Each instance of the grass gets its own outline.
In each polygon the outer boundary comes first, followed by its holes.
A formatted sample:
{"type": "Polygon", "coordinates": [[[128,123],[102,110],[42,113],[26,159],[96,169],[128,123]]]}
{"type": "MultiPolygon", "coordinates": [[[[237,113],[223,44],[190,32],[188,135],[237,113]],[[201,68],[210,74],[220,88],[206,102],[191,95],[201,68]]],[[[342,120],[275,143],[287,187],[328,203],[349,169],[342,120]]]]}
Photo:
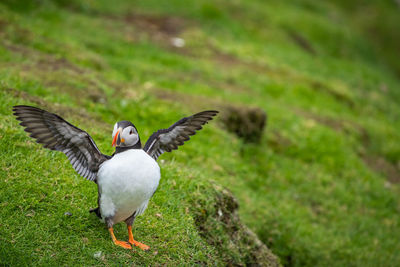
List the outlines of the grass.
{"type": "MultiPolygon", "coordinates": [[[[366,4],[360,1],[348,5],[346,1],[321,2],[301,0],[285,3],[278,1],[172,1],[162,4],[157,1],[57,1],[26,2],[3,1],[0,5],[0,147],[0,263],[7,265],[114,265],[123,264],[146,265],[202,264],[207,265],[246,264],[258,262],[275,263],[274,257],[259,260],[263,252],[250,239],[244,223],[279,257],[281,264],[289,266],[395,266],[399,262],[400,160],[400,111],[399,68],[396,51],[400,38],[394,28],[398,21],[395,3],[377,1],[366,4]],[[110,134],[115,121],[128,118],[136,125],[143,141],[157,129],[167,127],[183,116],[205,109],[225,109],[227,105],[260,107],[268,114],[268,125],[259,144],[248,144],[226,131],[220,121],[214,121],[180,149],[161,157],[162,181],[145,214],[136,220],[134,229],[137,239],[151,246],[151,253],[125,251],[113,246],[106,229],[88,210],[96,205],[96,185],[78,177],[62,154],[42,149],[29,138],[11,114],[11,107],[17,104],[30,104],[53,111],[90,133],[103,153],[112,154],[110,134]],[[238,200],[240,221],[231,204],[232,198],[222,187],[228,188],[238,200]],[[183,48],[171,46],[171,39],[178,36],[186,41],[183,48]]],[[[123,239],[128,236],[122,224],[116,227],[116,236],[123,239]]]]}

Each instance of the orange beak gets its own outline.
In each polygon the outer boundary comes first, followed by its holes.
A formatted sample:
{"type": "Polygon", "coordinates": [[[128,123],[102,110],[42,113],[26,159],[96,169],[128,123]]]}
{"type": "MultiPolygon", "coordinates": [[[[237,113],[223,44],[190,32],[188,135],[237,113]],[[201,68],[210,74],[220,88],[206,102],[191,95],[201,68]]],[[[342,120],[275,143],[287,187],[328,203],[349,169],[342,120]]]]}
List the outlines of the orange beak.
{"type": "Polygon", "coordinates": [[[120,133],[120,131],[123,129],[119,128],[114,136],[112,143],[112,146],[116,146],[116,142],[120,133]]]}

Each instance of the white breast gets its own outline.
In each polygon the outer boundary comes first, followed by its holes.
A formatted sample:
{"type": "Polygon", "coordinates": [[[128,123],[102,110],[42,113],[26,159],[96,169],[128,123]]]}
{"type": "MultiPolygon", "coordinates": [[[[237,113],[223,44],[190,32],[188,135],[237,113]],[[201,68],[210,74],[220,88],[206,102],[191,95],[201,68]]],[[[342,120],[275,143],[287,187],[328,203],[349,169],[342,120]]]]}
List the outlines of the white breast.
{"type": "Polygon", "coordinates": [[[131,149],[117,154],[101,165],[99,170],[97,180],[101,196],[100,201],[100,211],[103,218],[112,217],[113,222],[116,223],[126,219],[132,215],[136,211],[138,215],[146,209],[148,201],[157,188],[160,180],[160,169],[156,161],[152,158],[142,149],[131,149]]]}

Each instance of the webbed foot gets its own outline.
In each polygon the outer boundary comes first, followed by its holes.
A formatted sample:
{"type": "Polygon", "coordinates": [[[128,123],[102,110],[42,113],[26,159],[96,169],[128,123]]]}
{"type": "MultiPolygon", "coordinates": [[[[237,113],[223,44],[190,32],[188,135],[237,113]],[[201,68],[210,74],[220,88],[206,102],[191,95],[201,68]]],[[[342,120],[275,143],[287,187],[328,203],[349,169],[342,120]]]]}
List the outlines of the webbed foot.
{"type": "Polygon", "coordinates": [[[146,245],[135,240],[134,240],[132,232],[132,226],[128,225],[127,228],[128,228],[129,242],[131,244],[134,246],[136,246],[145,251],[150,249],[150,247],[146,245]]]}

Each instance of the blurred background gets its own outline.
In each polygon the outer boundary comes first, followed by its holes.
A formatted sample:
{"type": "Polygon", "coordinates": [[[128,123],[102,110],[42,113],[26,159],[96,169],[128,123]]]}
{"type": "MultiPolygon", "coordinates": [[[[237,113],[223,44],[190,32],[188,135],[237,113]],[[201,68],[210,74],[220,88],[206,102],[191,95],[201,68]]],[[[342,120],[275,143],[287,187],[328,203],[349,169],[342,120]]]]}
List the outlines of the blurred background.
{"type": "MultiPolygon", "coordinates": [[[[400,0],[353,1],[279,0],[155,1],[1,0],[0,6],[0,264],[11,265],[109,265],[122,264],[145,265],[187,265],[340,266],[398,266],[400,257],[400,0]],[[218,109],[219,117],[177,151],[161,156],[162,182],[146,213],[135,221],[136,237],[153,248],[149,253],[124,251],[113,246],[104,226],[87,212],[97,204],[96,185],[84,180],[73,171],[64,155],[42,149],[29,138],[10,113],[15,104],[33,105],[59,114],[91,135],[103,153],[112,154],[111,141],[112,124],[120,120],[131,120],[139,130],[143,144],[154,130],[168,127],[180,118],[205,109],[218,109]]],[[[116,234],[124,240],[125,230],[121,225],[116,234]]]]}

